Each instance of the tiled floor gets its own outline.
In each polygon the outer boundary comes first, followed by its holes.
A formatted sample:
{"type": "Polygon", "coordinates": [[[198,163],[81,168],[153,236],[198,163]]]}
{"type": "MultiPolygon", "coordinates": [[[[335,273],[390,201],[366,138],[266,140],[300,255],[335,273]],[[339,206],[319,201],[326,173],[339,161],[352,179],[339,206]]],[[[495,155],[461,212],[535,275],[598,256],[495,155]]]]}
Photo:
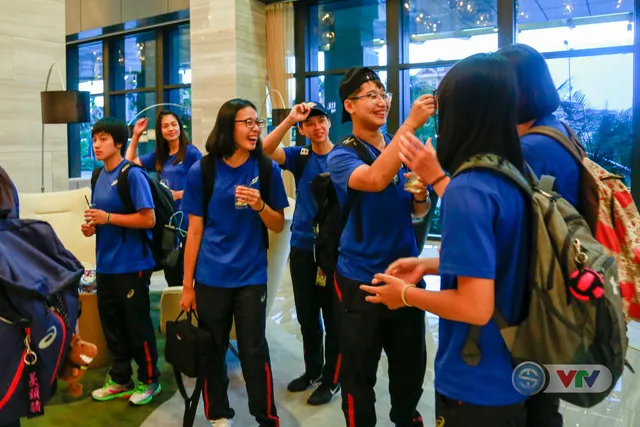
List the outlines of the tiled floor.
{"type": "MultiPolygon", "coordinates": [[[[287,270],[268,320],[267,332],[271,353],[276,403],[283,427],[336,427],[346,425],[340,408],[341,399],[337,398],[329,405],[322,407],[311,407],[305,403],[310,392],[291,394],[286,389],[286,384],[303,371],[301,339],[294,306],[290,278],[287,270]]],[[[565,419],[564,427],[640,427],[640,371],[636,376],[627,370],[616,389],[607,400],[596,406],[587,410],[562,403],[562,409],[565,419]]],[[[424,380],[424,392],[419,408],[429,427],[435,426],[434,417],[433,362],[437,346],[438,328],[438,317],[427,314],[427,324],[428,370],[424,380]]],[[[248,411],[245,387],[238,360],[230,352],[228,358],[230,378],[229,399],[236,412],[234,427],[249,427],[257,425],[248,411]]],[[[156,410],[145,422],[144,427],[164,427],[181,425],[183,402],[178,394],[156,410]]],[[[376,389],[378,421],[378,426],[385,427],[393,426],[388,419],[389,408],[387,366],[384,354],[379,367],[376,389]]],[[[631,323],[629,330],[631,348],[628,353],[629,361],[636,369],[640,368],[640,323],[631,323]]],[[[152,281],[152,288],[159,290],[165,286],[162,275],[155,275],[152,281]]],[[[204,427],[209,425],[205,419],[200,405],[195,427],[204,427]]],[[[439,289],[439,278],[427,277],[427,286],[431,289],[439,289]]],[[[422,256],[437,256],[437,247],[426,247],[422,256]]]]}

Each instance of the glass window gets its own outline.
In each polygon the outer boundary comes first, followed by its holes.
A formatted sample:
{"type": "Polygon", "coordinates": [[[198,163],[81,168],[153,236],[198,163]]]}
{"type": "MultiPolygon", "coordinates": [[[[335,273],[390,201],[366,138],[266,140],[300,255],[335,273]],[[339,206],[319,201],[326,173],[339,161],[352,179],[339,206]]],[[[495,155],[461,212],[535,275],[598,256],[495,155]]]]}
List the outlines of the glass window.
{"type": "Polygon", "coordinates": [[[310,7],[310,48],[309,53],[310,71],[322,71],[330,69],[347,68],[354,66],[367,66],[386,65],[386,0],[365,0],[358,2],[338,2],[310,7]]]}
{"type": "Polygon", "coordinates": [[[448,60],[458,60],[479,52],[488,52],[497,50],[498,45],[497,22],[497,0],[474,1],[470,0],[452,0],[440,2],[432,2],[412,0],[404,0],[403,5],[403,54],[405,63],[427,63],[448,60]]]}
{"type": "Polygon", "coordinates": [[[102,162],[97,160],[94,153],[91,132],[94,123],[104,117],[104,95],[90,96],[90,109],[91,123],[80,123],[80,142],[81,176],[90,176],[93,170],[97,167],[101,166],[102,162]]]}
{"type": "Polygon", "coordinates": [[[168,106],[163,106],[163,108],[173,111],[179,116],[183,124],[184,129],[188,139],[191,141],[192,135],[192,121],[191,88],[182,88],[170,90],[165,92],[165,101],[174,105],[168,106]]]}
{"type": "Polygon", "coordinates": [[[561,95],[561,105],[558,116],[567,121],[580,138],[590,158],[612,173],[616,173],[625,177],[627,186],[631,186],[632,148],[633,141],[632,133],[633,57],[632,53],[583,57],[552,59],[547,61],[552,75],[561,95]]]}
{"type": "MultiPolygon", "coordinates": [[[[343,107],[339,95],[339,85],[344,75],[328,75],[309,78],[307,83],[309,88],[308,93],[311,94],[308,101],[316,101],[324,105],[330,113],[331,124],[330,135],[331,140],[335,143],[345,136],[351,133],[352,126],[350,122],[345,123],[341,123],[343,107]]],[[[378,74],[383,84],[387,85],[387,71],[379,71],[378,74]]]]}
{"type": "Polygon", "coordinates": [[[110,107],[112,116],[122,119],[128,124],[130,129],[139,118],[148,118],[147,133],[142,137],[141,143],[146,139],[153,144],[148,144],[144,143],[140,144],[138,152],[141,155],[155,150],[155,122],[157,113],[157,109],[151,108],[140,114],[146,107],[150,107],[156,103],[156,96],[155,92],[146,92],[142,93],[127,93],[123,95],[112,96],[110,107]]]}
{"type": "Polygon", "coordinates": [[[167,71],[165,74],[165,80],[167,84],[191,84],[190,35],[189,25],[177,27],[169,33],[168,44],[168,52],[166,64],[167,71]]]}
{"type": "Polygon", "coordinates": [[[112,85],[113,90],[131,90],[140,88],[153,87],[156,85],[156,44],[154,32],[148,32],[125,37],[124,39],[117,40],[113,45],[110,59],[111,69],[110,81],[112,85]]]}
{"type": "Polygon", "coordinates": [[[633,2],[625,0],[592,1],[582,0],[557,0],[553,1],[525,0],[520,0],[517,6],[517,14],[518,42],[530,45],[541,52],[562,51],[572,49],[577,49],[633,45],[633,2]]]}
{"type": "Polygon", "coordinates": [[[94,43],[86,44],[78,46],[78,74],[79,78],[78,85],[79,90],[83,91],[87,91],[93,94],[98,94],[103,93],[104,89],[103,84],[103,46],[101,41],[94,43]]]}

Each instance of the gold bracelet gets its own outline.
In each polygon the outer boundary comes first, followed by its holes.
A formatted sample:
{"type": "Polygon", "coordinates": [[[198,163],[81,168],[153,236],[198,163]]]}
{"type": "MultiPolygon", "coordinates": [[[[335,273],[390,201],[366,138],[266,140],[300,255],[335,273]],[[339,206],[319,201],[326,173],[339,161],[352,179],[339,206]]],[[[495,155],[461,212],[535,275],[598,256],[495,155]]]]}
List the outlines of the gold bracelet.
{"type": "Polygon", "coordinates": [[[401,296],[401,298],[406,307],[413,307],[412,305],[408,304],[405,298],[405,296],[407,289],[411,287],[415,287],[415,285],[411,284],[406,284],[402,291],[401,296]]]}
{"type": "Polygon", "coordinates": [[[109,211],[106,215],[106,224],[109,224],[110,222],[110,215],[109,211]]]}

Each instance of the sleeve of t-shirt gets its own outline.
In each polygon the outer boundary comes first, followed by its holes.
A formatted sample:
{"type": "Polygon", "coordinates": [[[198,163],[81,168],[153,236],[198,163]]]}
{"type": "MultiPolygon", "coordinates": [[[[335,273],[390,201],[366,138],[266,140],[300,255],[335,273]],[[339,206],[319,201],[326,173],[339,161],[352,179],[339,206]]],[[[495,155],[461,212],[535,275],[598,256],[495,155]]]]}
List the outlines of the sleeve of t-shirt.
{"type": "Polygon", "coordinates": [[[155,207],[148,179],[145,172],[137,168],[133,168],[129,171],[128,180],[130,194],[136,211],[140,211],[142,209],[154,209],[155,207]]]}
{"type": "Polygon", "coordinates": [[[187,176],[181,207],[182,210],[188,214],[203,217],[204,215],[204,199],[200,161],[197,161],[190,169],[187,176]]]}
{"type": "Polygon", "coordinates": [[[354,170],[365,163],[360,159],[355,151],[349,148],[340,146],[338,147],[334,147],[329,154],[328,161],[328,167],[330,175],[334,185],[346,192],[348,191],[348,185],[350,177],[354,170]]]}
{"type": "Polygon", "coordinates": [[[185,157],[184,164],[186,168],[187,171],[199,160],[202,158],[202,154],[198,148],[192,145],[188,145],[187,148],[187,153],[185,157]]]}
{"type": "Polygon", "coordinates": [[[144,154],[138,157],[142,166],[145,170],[150,171],[152,172],[156,170],[155,165],[155,153],[151,152],[151,153],[144,154]]]}
{"type": "Polygon", "coordinates": [[[492,196],[480,191],[469,184],[468,177],[462,176],[450,183],[442,199],[442,234],[439,273],[456,276],[490,279],[495,279],[497,250],[493,225],[496,208],[496,203],[492,196]]]}
{"type": "Polygon", "coordinates": [[[296,167],[297,159],[299,158],[301,151],[303,147],[297,146],[292,147],[285,147],[283,150],[285,154],[285,162],[282,166],[282,168],[289,171],[294,174],[297,174],[296,167]]]}
{"type": "Polygon", "coordinates": [[[272,161],[272,167],[270,187],[268,204],[271,209],[276,210],[280,210],[289,206],[288,199],[282,178],[282,174],[279,165],[274,161],[272,161]]]}

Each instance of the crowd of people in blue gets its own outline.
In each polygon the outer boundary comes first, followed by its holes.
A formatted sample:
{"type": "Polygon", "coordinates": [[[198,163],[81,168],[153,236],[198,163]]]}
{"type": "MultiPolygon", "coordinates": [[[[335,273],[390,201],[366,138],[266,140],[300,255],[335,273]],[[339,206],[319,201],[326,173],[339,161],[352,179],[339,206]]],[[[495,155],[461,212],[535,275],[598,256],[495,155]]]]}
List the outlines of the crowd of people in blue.
{"type": "MultiPolygon", "coordinates": [[[[455,64],[435,91],[420,96],[394,135],[382,133],[393,98],[375,72],[363,66],[347,70],[340,84],[341,121],[353,123],[352,133],[335,142],[330,140],[331,115],[321,104],[309,101],[294,106],[286,120],[261,140],[265,123],[252,102],[236,98],[223,103],[207,141],[205,158],[187,138],[178,115],[165,110],[156,117],[156,152],[137,157],[138,142],[147,125],[147,119],[136,122],[130,144],[127,124],[115,118],[102,118],[91,128],[95,157],[104,162],[80,231],[87,237],[96,235],[98,309],[112,364],[107,382],[91,394],[97,402],[126,397],[132,405],[145,405],[161,392],[155,335],[150,315],[149,284],[155,261],[144,249],[155,221],[149,174],[154,173],[171,191],[177,210],[183,212],[186,238],[175,268],[164,268],[168,286],[183,286],[181,309],[198,311],[199,325],[213,336],[213,356],[203,391],[204,410],[213,427],[230,426],[235,414],[227,396],[228,379],[225,358],[234,319],[250,412],[260,426],[280,426],[266,331],[267,247],[263,238],[265,228],[277,233],[283,230],[288,201],[280,169],[292,171],[296,181],[296,207],[292,224],[290,267],[296,310],[302,333],[304,365],[287,386],[292,394],[314,388],[307,401],[311,405],[329,404],[339,394],[347,427],[373,427],[377,422],[375,386],[381,353],[387,354],[392,424],[398,427],[436,425],[440,427],[555,427],[563,425],[558,399],[546,394],[526,396],[512,386],[513,364],[492,314],[497,307],[512,325],[524,317],[531,222],[525,193],[499,174],[481,169],[453,175],[467,159],[479,154],[492,154],[509,162],[524,173],[525,161],[537,175],[555,175],[557,192],[575,204],[580,178],[577,162],[556,141],[542,135],[525,135],[530,127],[542,124],[567,132],[554,114],[561,102],[543,56],[526,45],[513,45],[492,53],[473,55],[455,64]],[[314,255],[316,206],[309,185],[315,177],[328,171],[340,203],[353,203],[340,242],[336,271],[320,271],[314,255]],[[419,258],[423,243],[416,241],[413,222],[429,213],[429,190],[441,197],[442,238],[439,258],[419,258]],[[419,407],[426,369],[425,310],[439,316],[439,340],[435,363],[435,413],[419,407]],[[484,358],[475,367],[466,363],[461,353],[470,325],[482,325],[480,339],[484,358]],[[123,168],[130,168],[127,181],[135,213],[127,213],[115,187],[123,168]],[[416,139],[415,134],[433,115],[438,115],[437,145],[416,139]],[[294,125],[311,145],[283,147],[280,142],[294,125]],[[441,291],[425,290],[424,275],[440,275],[441,291]],[[212,194],[205,192],[206,174],[214,174],[212,194]],[[263,172],[261,157],[271,158],[271,170],[263,172]],[[409,192],[404,183],[411,178],[418,187],[409,192]],[[133,377],[131,360],[137,362],[137,382],[133,377]]],[[[5,216],[19,217],[19,195],[6,173],[0,168],[0,200],[5,216]]]]}

